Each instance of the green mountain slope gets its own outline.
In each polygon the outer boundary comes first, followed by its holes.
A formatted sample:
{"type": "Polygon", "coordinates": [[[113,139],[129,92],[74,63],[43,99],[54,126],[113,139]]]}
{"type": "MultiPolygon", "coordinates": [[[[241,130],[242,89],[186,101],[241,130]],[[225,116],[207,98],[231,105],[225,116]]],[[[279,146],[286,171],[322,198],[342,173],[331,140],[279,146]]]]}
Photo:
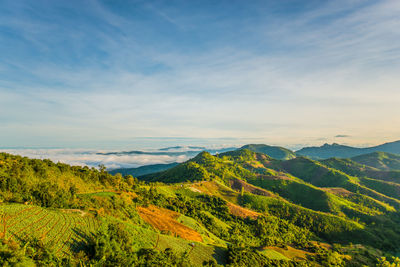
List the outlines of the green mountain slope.
{"type": "Polygon", "coordinates": [[[321,163],[332,168],[339,170],[353,176],[364,177],[368,177],[381,180],[400,183],[400,171],[394,170],[396,171],[382,171],[372,167],[362,164],[356,162],[350,159],[331,158],[326,160],[321,161],[321,163]]]}
{"type": "Polygon", "coordinates": [[[114,169],[110,171],[108,171],[109,173],[114,175],[118,173],[119,173],[124,176],[128,175],[132,175],[133,177],[142,176],[148,174],[154,173],[166,170],[171,168],[174,167],[180,163],[175,162],[174,163],[164,164],[155,164],[142,166],[135,168],[124,168],[114,169]]]}
{"type": "Polygon", "coordinates": [[[380,201],[385,202],[396,208],[400,208],[400,199],[394,198],[390,196],[383,194],[381,190],[377,191],[377,186],[367,187],[373,183],[365,184],[369,181],[365,179],[361,179],[357,177],[351,176],[343,172],[326,166],[319,162],[303,157],[299,157],[295,159],[287,161],[279,162],[272,167],[282,169],[297,177],[302,179],[307,182],[319,187],[340,187],[354,193],[360,193],[368,196],[380,201]]]}
{"type": "Polygon", "coordinates": [[[251,144],[241,147],[241,149],[248,149],[254,152],[263,153],[271,157],[272,158],[282,160],[286,160],[291,159],[296,157],[295,153],[292,151],[288,149],[282,147],[265,145],[266,144],[251,144]]]}
{"type": "Polygon", "coordinates": [[[373,152],[373,153],[357,156],[352,158],[352,160],[358,163],[372,167],[381,170],[389,171],[392,170],[400,170],[400,155],[382,152],[373,152]]]}
{"type": "Polygon", "coordinates": [[[17,262],[21,265],[62,265],[81,266],[83,261],[86,265],[101,266],[214,266],[218,264],[228,266],[344,266],[375,265],[380,256],[388,256],[400,246],[400,217],[398,212],[397,187],[389,182],[365,177],[356,177],[318,162],[303,157],[283,161],[243,148],[214,156],[204,151],[192,159],[161,172],[140,176],[138,180],[130,176],[112,175],[104,171],[53,163],[47,160],[35,160],[0,153],[0,225],[1,253],[0,262],[4,265],[17,262]]]}

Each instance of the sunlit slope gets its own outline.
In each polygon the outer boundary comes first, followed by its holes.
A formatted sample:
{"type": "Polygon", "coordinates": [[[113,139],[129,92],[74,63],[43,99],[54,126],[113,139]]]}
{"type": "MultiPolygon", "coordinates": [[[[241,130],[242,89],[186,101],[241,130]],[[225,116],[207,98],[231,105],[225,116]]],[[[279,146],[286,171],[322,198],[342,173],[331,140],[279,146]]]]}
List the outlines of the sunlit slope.
{"type": "Polygon", "coordinates": [[[250,144],[242,147],[241,149],[246,149],[250,150],[254,152],[261,153],[265,154],[272,158],[282,160],[286,160],[291,159],[296,157],[295,153],[292,151],[283,147],[275,146],[271,146],[263,144],[250,144]]]}
{"type": "Polygon", "coordinates": [[[386,181],[400,183],[400,170],[392,170],[388,171],[382,170],[362,164],[361,164],[350,159],[331,158],[326,160],[320,161],[325,165],[332,168],[342,171],[348,174],[353,176],[364,177],[368,177],[380,180],[384,180],[386,181]]]}
{"type": "MultiPolygon", "coordinates": [[[[241,149],[215,155],[203,152],[192,159],[162,172],[142,176],[137,180],[130,176],[111,175],[104,171],[34,160],[8,155],[4,155],[0,170],[3,178],[1,192],[2,229],[6,229],[2,237],[7,244],[16,243],[18,247],[28,243],[41,245],[64,260],[71,258],[76,264],[83,258],[89,262],[108,265],[107,259],[117,260],[112,255],[150,255],[162,255],[172,253],[178,257],[186,257],[193,266],[200,266],[204,263],[228,264],[251,256],[254,261],[278,265],[297,262],[322,264],[326,261],[334,243],[340,243],[340,258],[359,263],[357,253],[368,248],[372,251],[370,255],[381,255],[381,250],[392,251],[400,245],[398,188],[397,184],[362,176],[358,177],[316,161],[300,157],[289,160],[280,160],[246,149],[241,149]],[[125,252],[103,249],[101,244],[115,245],[114,238],[122,238],[129,246],[125,252]],[[350,258],[344,255],[351,244],[360,244],[350,258]],[[46,183],[58,186],[54,192],[49,192],[46,183]],[[325,250],[321,249],[319,242],[325,244],[325,250]],[[17,168],[11,166],[22,166],[19,174],[17,168]],[[14,181],[21,187],[13,186],[14,181]],[[63,179],[66,175],[70,180],[63,179]]],[[[366,263],[370,264],[375,261],[368,255],[366,263]]]]}
{"type": "Polygon", "coordinates": [[[366,165],[377,169],[386,171],[395,170],[400,170],[400,155],[382,152],[376,152],[372,153],[358,156],[357,157],[353,157],[352,160],[360,164],[366,165]]]}
{"type": "Polygon", "coordinates": [[[42,208],[37,206],[17,204],[0,204],[0,208],[2,236],[5,240],[26,243],[34,238],[40,241],[49,248],[53,250],[58,256],[68,256],[75,252],[79,251],[82,247],[86,245],[90,236],[95,232],[99,225],[99,221],[89,214],[73,210],[58,210],[42,208]]]}
{"type": "Polygon", "coordinates": [[[226,198],[216,186],[213,191],[202,189],[200,185],[193,186],[194,191],[206,192],[217,195],[233,203],[237,203],[259,212],[267,212],[272,215],[286,219],[302,227],[308,227],[305,220],[312,221],[316,224],[309,226],[311,230],[327,240],[338,240],[345,239],[350,234],[354,240],[363,240],[371,244],[378,241],[373,229],[368,228],[353,221],[354,217],[364,222],[382,225],[395,225],[393,221],[385,216],[395,211],[399,204],[396,199],[388,197],[365,186],[356,178],[339,171],[326,167],[318,162],[303,158],[299,158],[286,161],[275,160],[263,154],[245,149],[223,153],[215,156],[203,152],[193,159],[170,170],[151,176],[152,181],[184,182],[189,181],[204,181],[201,183],[221,183],[237,192],[235,197],[226,198]],[[342,230],[335,231],[324,225],[335,225],[342,230]],[[369,194],[359,194],[358,190],[363,190],[369,194]],[[304,219],[299,220],[298,215],[304,219]],[[281,210],[287,210],[286,214],[281,210]]]}
{"type": "Polygon", "coordinates": [[[391,196],[386,195],[382,193],[383,189],[378,191],[378,187],[373,185],[366,180],[358,177],[351,176],[343,172],[326,166],[319,162],[303,157],[298,157],[298,158],[274,164],[273,168],[278,168],[287,172],[307,182],[319,187],[340,187],[345,189],[354,193],[360,193],[371,197],[377,200],[385,202],[391,205],[397,209],[400,208],[400,200],[391,196]]]}

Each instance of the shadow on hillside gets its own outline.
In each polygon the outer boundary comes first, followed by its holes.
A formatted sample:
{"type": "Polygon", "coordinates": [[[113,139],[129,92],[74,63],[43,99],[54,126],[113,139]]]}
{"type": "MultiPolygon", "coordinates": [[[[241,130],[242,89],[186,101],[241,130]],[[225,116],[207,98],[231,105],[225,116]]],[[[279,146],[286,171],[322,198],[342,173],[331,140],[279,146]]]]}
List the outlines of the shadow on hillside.
{"type": "Polygon", "coordinates": [[[214,247],[214,254],[213,252],[212,257],[216,260],[219,265],[226,265],[227,263],[226,258],[227,260],[227,249],[220,247],[214,247]]]}
{"type": "Polygon", "coordinates": [[[90,240],[93,239],[94,235],[93,233],[89,233],[84,232],[77,228],[75,228],[71,230],[75,233],[75,237],[71,239],[71,252],[76,253],[83,250],[87,251],[90,249],[89,244],[90,240]]]}

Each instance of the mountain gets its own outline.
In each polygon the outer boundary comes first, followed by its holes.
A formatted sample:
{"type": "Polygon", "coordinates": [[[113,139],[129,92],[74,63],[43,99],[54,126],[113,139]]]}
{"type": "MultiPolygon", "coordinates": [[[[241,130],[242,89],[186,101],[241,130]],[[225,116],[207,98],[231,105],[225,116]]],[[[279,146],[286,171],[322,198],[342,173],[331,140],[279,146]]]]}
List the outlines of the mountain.
{"type": "Polygon", "coordinates": [[[155,164],[142,166],[135,168],[123,168],[115,169],[108,171],[109,173],[114,175],[118,173],[119,173],[124,176],[128,175],[132,175],[134,177],[141,176],[162,171],[169,169],[179,164],[179,163],[175,162],[174,163],[164,164],[155,164]]]}
{"type": "Polygon", "coordinates": [[[352,160],[361,164],[376,168],[376,169],[389,171],[392,170],[400,170],[400,155],[382,152],[374,152],[372,153],[366,154],[358,156],[352,158],[352,160]]]}
{"type": "Polygon", "coordinates": [[[361,164],[350,159],[330,158],[331,159],[322,160],[321,163],[327,166],[341,171],[352,176],[363,177],[368,177],[376,179],[381,180],[392,182],[400,183],[400,170],[392,170],[388,171],[382,170],[362,164],[361,164]]]}
{"type": "MultiPolygon", "coordinates": [[[[153,174],[138,178],[148,181],[160,181],[169,183],[198,182],[208,182],[219,181],[235,190],[247,192],[258,197],[252,196],[243,201],[257,210],[266,210],[275,215],[275,210],[270,207],[273,202],[276,207],[284,205],[294,210],[285,219],[292,220],[292,214],[314,214],[318,217],[317,212],[323,212],[350,219],[357,218],[365,223],[381,223],[377,216],[383,212],[389,214],[400,208],[400,189],[398,184],[365,177],[358,178],[324,165],[316,161],[301,157],[284,161],[272,159],[264,154],[258,153],[245,149],[241,149],[213,156],[205,152],[190,160],[164,172],[153,174]],[[268,197],[270,202],[264,202],[264,197],[268,197]],[[312,211],[307,211],[300,207],[308,208],[312,211]],[[294,207],[292,203],[299,205],[294,207]]],[[[334,239],[338,240],[343,237],[335,235],[334,239]]],[[[321,234],[330,239],[329,233],[321,234]]],[[[396,223],[393,221],[389,223],[394,227],[396,223]]],[[[330,216],[329,220],[337,220],[330,216]]],[[[367,231],[364,235],[371,236],[367,231]]]]}
{"type": "Polygon", "coordinates": [[[333,145],[325,144],[319,147],[306,147],[296,151],[296,154],[309,157],[315,159],[326,159],[335,157],[342,158],[349,158],[357,156],[374,152],[387,152],[389,153],[400,154],[400,140],[398,141],[392,142],[372,147],[362,148],[358,148],[349,146],[341,145],[335,143],[331,144],[333,145]]]}
{"type": "Polygon", "coordinates": [[[288,149],[282,147],[276,146],[271,146],[263,144],[249,144],[242,147],[240,148],[243,149],[248,149],[255,152],[262,153],[263,153],[273,158],[281,160],[286,160],[291,159],[296,157],[295,153],[292,151],[288,149]]]}
{"type": "MultiPolygon", "coordinates": [[[[387,266],[400,247],[400,182],[392,175],[396,171],[384,171],[358,163],[350,159],[333,159],[318,161],[303,157],[281,160],[247,149],[240,149],[214,155],[204,151],[189,160],[157,173],[146,174],[135,178],[128,175],[112,175],[103,168],[99,170],[0,153],[0,233],[1,265],[8,266],[81,266],[83,261],[90,266],[324,266],[374,266],[380,261],[387,266]],[[379,174],[374,177],[366,176],[369,172],[379,174]]],[[[151,166],[134,169],[143,171],[151,166]]]]}

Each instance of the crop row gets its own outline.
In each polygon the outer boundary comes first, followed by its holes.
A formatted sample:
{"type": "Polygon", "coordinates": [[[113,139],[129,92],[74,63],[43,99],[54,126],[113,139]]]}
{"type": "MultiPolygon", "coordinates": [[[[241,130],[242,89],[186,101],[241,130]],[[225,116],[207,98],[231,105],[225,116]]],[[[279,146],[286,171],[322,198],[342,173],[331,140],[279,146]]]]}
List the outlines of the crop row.
{"type": "Polygon", "coordinates": [[[10,205],[1,205],[1,211],[6,218],[6,238],[11,239],[11,238],[21,242],[25,242],[31,238],[34,237],[40,240],[58,254],[70,254],[72,248],[78,248],[86,243],[89,236],[95,231],[98,224],[94,218],[90,216],[81,216],[80,214],[66,213],[56,210],[50,210],[38,207],[18,204],[12,204],[10,205]]]}

